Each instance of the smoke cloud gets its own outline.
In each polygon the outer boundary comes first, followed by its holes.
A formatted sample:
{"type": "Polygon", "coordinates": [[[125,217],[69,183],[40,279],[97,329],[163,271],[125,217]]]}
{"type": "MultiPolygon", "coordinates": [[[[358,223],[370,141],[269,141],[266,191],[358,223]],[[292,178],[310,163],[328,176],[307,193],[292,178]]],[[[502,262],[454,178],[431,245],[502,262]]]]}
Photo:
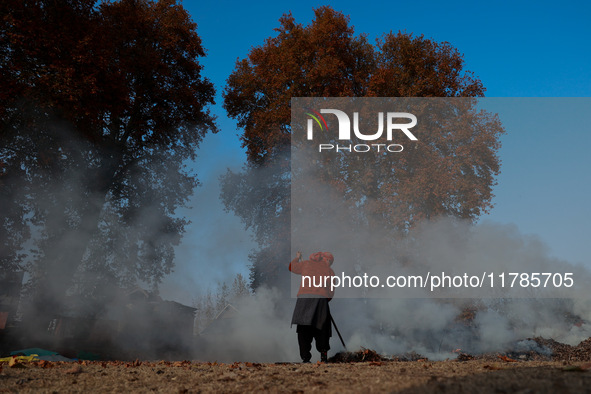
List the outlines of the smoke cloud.
{"type": "MultiPolygon", "coordinates": [[[[451,275],[494,273],[497,280],[495,287],[486,291],[479,288],[471,292],[463,288],[455,292],[441,292],[435,295],[427,291],[387,293],[356,289],[352,291],[338,288],[330,307],[349,350],[370,348],[386,355],[402,355],[415,352],[433,359],[455,358],[458,351],[475,354],[487,352],[522,351],[533,350],[546,355],[550,351],[527,338],[540,336],[573,345],[591,336],[591,304],[585,294],[585,286],[591,278],[587,267],[553,257],[550,248],[538,236],[521,233],[516,225],[484,220],[476,224],[454,218],[445,217],[419,222],[401,239],[367,225],[362,219],[370,214],[363,209],[373,205],[370,197],[353,206],[343,200],[343,191],[318,178],[318,168],[322,165],[316,158],[296,149],[292,151],[292,254],[301,249],[305,256],[316,251],[330,251],[335,257],[334,270],[352,275],[366,273],[383,278],[390,274],[405,275],[445,272],[451,275]],[[499,287],[498,274],[521,273],[571,273],[576,286],[557,293],[530,287],[521,292],[499,287]]],[[[253,327],[251,334],[255,344],[265,349],[265,341],[256,342],[257,332],[265,332],[276,346],[260,354],[260,361],[281,361],[290,356],[297,360],[297,342],[295,329],[288,326],[295,299],[286,297],[284,287],[256,292],[257,301],[241,306],[238,321],[248,320],[248,316],[266,316],[266,325],[253,327]],[[281,310],[270,315],[269,310],[281,310]]],[[[243,352],[223,347],[223,341],[218,341],[213,349],[203,353],[210,357],[220,354],[229,359],[246,357],[243,352]]],[[[511,109],[511,116],[521,119],[525,126],[537,130],[513,102],[495,104],[499,107],[511,109]]],[[[301,277],[291,275],[291,297],[297,292],[301,277]]],[[[533,108],[556,103],[527,102],[522,105],[531,112],[533,108]]],[[[239,334],[231,330],[224,338],[244,337],[247,323],[239,334]]],[[[342,349],[337,337],[333,336],[331,354],[342,349]]],[[[563,102],[561,107],[570,106],[572,102],[563,102]]],[[[285,275],[289,275],[285,261],[285,275]]]]}
{"type": "MultiPolygon", "coordinates": [[[[371,298],[369,293],[340,296],[337,288],[335,298],[331,303],[331,311],[350,351],[368,348],[389,356],[417,353],[435,360],[456,357],[458,349],[471,354],[494,352],[534,350],[543,353],[549,350],[525,339],[539,336],[574,345],[591,336],[591,304],[586,298],[543,298],[545,293],[533,291],[512,299],[509,292],[500,290],[484,293],[486,297],[465,297],[457,298],[433,297],[426,292],[420,293],[420,298],[404,297],[371,298]]],[[[442,218],[418,224],[405,239],[385,242],[382,235],[351,226],[347,216],[341,214],[345,209],[338,198],[330,199],[326,197],[339,195],[327,185],[316,183],[311,179],[306,182],[315,193],[305,194],[306,200],[298,200],[299,205],[315,208],[310,215],[299,215],[296,227],[307,229],[292,240],[292,257],[298,249],[306,255],[320,250],[329,251],[336,257],[333,268],[337,274],[342,270],[352,275],[366,271],[379,276],[396,271],[412,273],[417,269],[455,273],[468,271],[523,272],[573,272],[577,282],[584,285],[590,279],[588,271],[583,267],[552,257],[548,247],[538,237],[521,234],[515,225],[485,221],[476,224],[452,218],[442,218]],[[321,222],[314,212],[323,212],[321,222]],[[376,244],[382,247],[367,247],[376,244]]],[[[295,301],[284,288],[259,288],[254,295],[235,305],[239,312],[228,319],[221,319],[201,335],[196,358],[223,361],[253,360],[264,362],[299,360],[295,328],[289,325],[295,301]]],[[[301,277],[289,274],[285,260],[285,276],[291,276],[292,296],[296,293],[301,277]]],[[[333,329],[331,354],[344,350],[333,329]]]]}
{"type": "MultiPolygon", "coordinates": [[[[529,349],[547,352],[526,338],[541,336],[573,345],[591,336],[591,301],[580,293],[574,298],[548,298],[536,291],[512,299],[505,291],[492,292],[483,297],[446,298],[445,293],[434,299],[423,292],[415,296],[371,298],[371,294],[356,293],[351,296],[337,288],[331,309],[349,350],[368,348],[386,355],[402,355],[413,352],[435,359],[455,358],[457,349],[470,353],[477,353],[529,349]]],[[[436,272],[572,272],[577,284],[585,285],[590,279],[587,268],[553,257],[547,245],[535,236],[521,234],[515,225],[485,221],[475,224],[451,218],[420,222],[403,240],[395,240],[379,231],[360,226],[352,226],[350,207],[343,204],[341,192],[305,173],[299,179],[306,188],[294,192],[299,205],[314,209],[299,212],[292,224],[296,229],[292,241],[292,257],[298,249],[306,255],[318,251],[330,251],[335,257],[334,269],[353,275],[366,272],[382,277],[391,273],[436,272]]],[[[148,228],[163,228],[162,216],[153,214],[162,208],[149,203],[136,210],[124,221],[112,211],[104,196],[87,194],[85,190],[76,187],[86,181],[85,170],[63,173],[59,182],[31,191],[29,183],[21,186],[29,195],[51,196],[52,200],[38,200],[39,208],[49,209],[56,205],[68,207],[72,221],[59,222],[56,215],[47,224],[67,232],[63,238],[74,245],[87,236],[96,237],[78,272],[79,287],[70,288],[69,295],[83,294],[102,302],[81,304],[76,315],[92,319],[95,325],[86,332],[93,335],[102,329],[96,321],[121,322],[131,309],[130,294],[116,289],[120,285],[136,283],[143,286],[142,277],[133,275],[139,264],[140,272],[149,275],[149,266],[133,258],[133,247],[148,228]],[[90,206],[101,206],[103,225],[99,234],[81,231],[76,225],[76,213],[90,206]],[[103,253],[101,247],[113,241],[110,253],[103,253]],[[99,309],[106,303],[112,306],[99,309]]],[[[216,320],[193,341],[192,335],[180,338],[180,345],[196,359],[222,362],[239,361],[273,362],[299,360],[296,332],[290,323],[295,300],[288,294],[298,289],[299,277],[289,274],[286,260],[284,276],[297,286],[290,289],[271,284],[233,303],[237,312],[216,320]]],[[[185,237],[185,241],[202,238],[211,243],[198,245],[186,244],[176,249],[176,262],[180,275],[167,282],[162,290],[163,298],[181,299],[186,305],[191,294],[196,295],[204,288],[204,280],[192,280],[185,272],[197,272],[216,281],[225,281],[244,268],[249,250],[253,247],[249,234],[241,230],[237,220],[227,221],[219,208],[216,188],[207,189],[195,200],[200,206],[189,215],[198,231],[185,237]]],[[[163,357],[169,348],[179,347],[169,335],[172,325],[159,326],[159,321],[187,325],[165,315],[154,315],[153,305],[162,301],[136,292],[144,309],[134,309],[137,327],[133,346],[154,357],[163,357]],[[141,332],[140,327],[150,326],[150,330],[141,332]]],[[[167,232],[156,232],[153,241],[172,244],[167,232]]],[[[344,349],[333,334],[331,354],[344,349]]],[[[45,242],[43,252],[59,254],[60,250],[52,251],[50,242],[45,242]]],[[[129,345],[130,336],[116,338],[121,346],[129,345]]],[[[133,171],[141,180],[145,174],[141,168],[133,167],[133,171]]],[[[41,242],[46,235],[31,224],[41,242]]],[[[258,201],[253,199],[244,203],[254,209],[258,201]]],[[[171,265],[162,266],[161,275],[168,274],[171,265]]],[[[182,182],[169,174],[166,182],[182,182]]],[[[70,147],[82,151],[88,147],[70,147]]]]}

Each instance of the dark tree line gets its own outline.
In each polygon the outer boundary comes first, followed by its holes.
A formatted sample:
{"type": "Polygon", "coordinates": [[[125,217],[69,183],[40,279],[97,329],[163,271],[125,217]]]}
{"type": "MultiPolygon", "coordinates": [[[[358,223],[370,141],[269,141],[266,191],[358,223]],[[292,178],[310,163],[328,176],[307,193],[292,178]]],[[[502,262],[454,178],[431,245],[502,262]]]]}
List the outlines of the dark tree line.
{"type": "Polygon", "coordinates": [[[89,291],[99,291],[104,283],[128,283],[141,280],[155,285],[172,269],[174,255],[173,246],[179,243],[187,220],[174,215],[175,209],[185,203],[197,184],[196,176],[185,168],[185,162],[193,158],[205,133],[216,131],[215,120],[207,108],[214,101],[214,86],[204,76],[198,59],[205,55],[195,24],[185,10],[174,0],[68,1],[7,0],[0,5],[0,179],[2,183],[2,231],[9,235],[2,238],[1,269],[27,268],[35,294],[32,312],[59,310],[67,293],[87,286],[89,291]],[[21,267],[22,259],[17,252],[29,235],[30,228],[34,228],[38,239],[35,261],[29,267],[21,267]]]}

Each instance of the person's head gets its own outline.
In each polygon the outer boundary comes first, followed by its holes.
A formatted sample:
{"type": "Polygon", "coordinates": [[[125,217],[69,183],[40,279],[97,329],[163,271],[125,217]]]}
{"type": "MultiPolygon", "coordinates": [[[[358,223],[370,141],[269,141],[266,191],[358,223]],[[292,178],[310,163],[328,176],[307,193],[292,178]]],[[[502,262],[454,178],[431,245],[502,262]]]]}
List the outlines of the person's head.
{"type": "Polygon", "coordinates": [[[329,252],[317,252],[310,255],[310,260],[312,261],[321,262],[325,262],[329,264],[330,265],[332,265],[334,261],[334,256],[329,252]]]}

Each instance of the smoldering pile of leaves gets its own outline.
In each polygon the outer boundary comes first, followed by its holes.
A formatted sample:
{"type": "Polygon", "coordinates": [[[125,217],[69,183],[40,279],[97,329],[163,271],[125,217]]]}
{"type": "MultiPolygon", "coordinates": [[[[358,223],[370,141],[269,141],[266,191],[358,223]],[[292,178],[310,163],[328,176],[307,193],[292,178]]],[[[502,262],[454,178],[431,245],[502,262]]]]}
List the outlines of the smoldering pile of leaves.
{"type": "MultiPolygon", "coordinates": [[[[515,342],[509,351],[500,353],[490,353],[474,355],[458,351],[457,361],[483,360],[491,361],[517,362],[522,361],[557,361],[580,362],[591,361],[591,337],[574,346],[558,342],[552,339],[547,339],[540,337],[535,337],[515,342]]],[[[415,352],[411,352],[395,356],[385,356],[380,354],[373,350],[364,348],[355,352],[340,352],[329,358],[328,362],[335,363],[370,362],[401,361],[427,361],[427,358],[415,352]]]]}
{"type": "Polygon", "coordinates": [[[354,352],[340,352],[329,358],[328,362],[335,363],[340,363],[363,362],[375,362],[388,361],[389,359],[380,355],[376,351],[369,349],[362,348],[361,350],[354,352]]]}
{"type": "Polygon", "coordinates": [[[553,339],[548,339],[540,337],[535,337],[520,341],[514,343],[509,351],[502,353],[490,353],[478,355],[472,355],[464,353],[459,353],[457,361],[466,361],[475,359],[482,360],[501,360],[506,362],[529,361],[563,361],[578,362],[591,361],[591,337],[574,346],[558,342],[553,339]]]}
{"type": "Polygon", "coordinates": [[[564,344],[551,339],[546,339],[539,337],[532,339],[541,345],[551,349],[552,353],[552,360],[559,361],[591,361],[591,338],[586,339],[575,346],[564,344]]]}
{"type": "Polygon", "coordinates": [[[406,353],[402,355],[387,357],[378,353],[374,350],[362,348],[361,350],[354,352],[340,352],[329,358],[328,362],[333,363],[371,362],[376,363],[376,362],[393,361],[425,361],[428,359],[418,353],[412,352],[406,353]]]}

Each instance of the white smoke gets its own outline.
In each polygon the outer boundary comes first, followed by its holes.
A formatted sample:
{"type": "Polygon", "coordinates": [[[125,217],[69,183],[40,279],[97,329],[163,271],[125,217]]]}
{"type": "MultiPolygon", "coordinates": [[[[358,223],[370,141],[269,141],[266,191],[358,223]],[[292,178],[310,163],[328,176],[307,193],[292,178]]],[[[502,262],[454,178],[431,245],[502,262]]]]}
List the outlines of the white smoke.
{"type": "MultiPolygon", "coordinates": [[[[292,245],[292,257],[297,250],[302,250],[305,256],[318,251],[331,251],[335,257],[333,268],[354,275],[366,271],[377,276],[444,271],[452,276],[465,273],[494,273],[498,284],[493,290],[455,293],[447,299],[444,292],[436,298],[424,290],[412,298],[391,295],[380,298],[365,299],[356,297],[373,295],[369,292],[347,295],[343,289],[337,289],[336,297],[331,303],[331,310],[349,350],[354,351],[364,346],[390,356],[416,352],[433,359],[455,358],[457,349],[469,353],[533,350],[541,352],[547,351],[526,338],[541,336],[573,345],[591,336],[591,302],[585,294],[585,287],[591,278],[586,267],[553,257],[550,249],[538,236],[521,233],[516,225],[485,221],[475,224],[451,218],[443,218],[417,224],[405,240],[395,241],[379,233],[373,233],[362,226],[351,226],[351,211],[342,201],[342,191],[334,190],[325,183],[315,181],[313,174],[298,173],[300,190],[297,183],[292,184],[292,199],[297,198],[299,207],[305,207],[291,220],[296,232],[292,245]],[[563,292],[558,298],[542,289],[531,289],[517,294],[500,287],[498,273],[572,273],[576,288],[563,292]]],[[[229,328],[222,334],[207,333],[196,356],[204,359],[275,361],[298,360],[296,332],[289,324],[295,300],[286,296],[284,289],[259,289],[253,298],[238,307],[240,315],[222,325],[229,328]]],[[[546,119],[538,126],[532,126],[528,117],[526,124],[518,123],[517,131],[531,129],[537,139],[539,130],[563,127],[546,119]]],[[[500,105],[517,119],[523,119],[520,105],[514,110],[511,103],[500,105]]],[[[343,349],[333,329],[331,354],[343,349]]],[[[544,145],[540,139],[537,143],[540,154],[544,145]]],[[[582,130],[579,126],[572,125],[568,130],[582,130]]],[[[298,285],[299,277],[293,275],[293,283],[298,285]]],[[[285,262],[285,275],[290,275],[285,262]]],[[[309,160],[312,167],[319,163],[309,160]]],[[[299,163],[307,161],[300,157],[299,163]]]]}
{"type": "MultiPolygon", "coordinates": [[[[539,336],[570,344],[576,344],[591,336],[591,301],[584,299],[523,298],[444,299],[440,298],[384,298],[378,299],[338,298],[338,288],[336,297],[331,303],[332,313],[349,351],[367,348],[389,356],[414,352],[433,359],[455,358],[457,349],[474,354],[515,350],[519,341],[539,336]],[[466,311],[472,311],[473,316],[466,316],[466,311]]],[[[552,258],[540,240],[519,234],[515,227],[489,222],[473,225],[450,219],[444,219],[421,225],[413,237],[421,246],[421,251],[414,257],[434,265],[431,269],[441,269],[435,264],[439,262],[449,263],[450,272],[471,268],[491,270],[491,264],[500,262],[496,268],[520,272],[536,272],[546,270],[553,272],[575,271],[577,280],[585,280],[589,275],[583,268],[552,258]],[[453,248],[448,247],[450,238],[454,238],[453,248]]],[[[201,339],[201,345],[196,354],[196,358],[223,361],[293,361],[299,359],[295,327],[290,327],[291,314],[296,300],[285,296],[285,290],[261,288],[252,296],[237,304],[238,314],[216,326],[218,332],[206,332],[201,339]]],[[[337,272],[344,256],[351,252],[345,245],[338,248],[325,248],[335,255],[334,268],[337,272]]],[[[333,330],[331,355],[343,349],[335,330],[333,330]]],[[[374,260],[380,257],[367,254],[367,260],[374,260]]],[[[285,262],[285,275],[290,275],[286,268],[289,262],[285,262]]]]}
{"type": "MultiPolygon", "coordinates": [[[[331,251],[335,257],[333,268],[337,274],[342,270],[351,275],[365,271],[383,278],[390,273],[437,272],[444,271],[452,276],[467,272],[495,272],[497,288],[485,291],[478,289],[469,296],[456,292],[454,298],[445,298],[445,293],[436,297],[423,290],[418,298],[407,297],[358,298],[372,293],[357,292],[357,297],[353,297],[337,288],[335,298],[331,303],[332,312],[350,352],[368,347],[390,357],[414,352],[433,359],[455,358],[457,349],[474,354],[515,350],[525,346],[525,339],[539,336],[574,345],[591,336],[591,301],[580,297],[585,293],[579,291],[591,278],[589,272],[583,267],[552,257],[548,246],[535,236],[521,234],[515,225],[486,221],[476,224],[452,218],[445,218],[419,223],[404,240],[383,243],[383,234],[373,234],[361,227],[352,227],[345,214],[336,192],[326,185],[308,181],[307,185],[315,192],[298,194],[298,206],[315,207],[307,213],[300,211],[294,227],[307,229],[293,238],[292,251],[303,250],[304,256],[317,251],[331,251]],[[529,289],[512,298],[511,292],[501,288],[497,277],[502,272],[531,273],[536,272],[563,273],[572,272],[576,285],[571,298],[553,298],[541,289],[529,289]],[[371,239],[380,239],[379,248],[369,248],[371,239]],[[322,212],[322,220],[318,220],[318,212],[322,212]]],[[[289,325],[295,300],[286,295],[285,289],[257,289],[256,295],[238,305],[239,314],[217,326],[220,332],[206,332],[196,353],[196,358],[223,361],[293,361],[299,359],[295,328],[289,325]]],[[[344,349],[333,329],[331,354],[344,349]]],[[[299,284],[300,277],[292,274],[292,283],[299,284]]],[[[285,275],[290,275],[285,260],[285,275]]]]}

